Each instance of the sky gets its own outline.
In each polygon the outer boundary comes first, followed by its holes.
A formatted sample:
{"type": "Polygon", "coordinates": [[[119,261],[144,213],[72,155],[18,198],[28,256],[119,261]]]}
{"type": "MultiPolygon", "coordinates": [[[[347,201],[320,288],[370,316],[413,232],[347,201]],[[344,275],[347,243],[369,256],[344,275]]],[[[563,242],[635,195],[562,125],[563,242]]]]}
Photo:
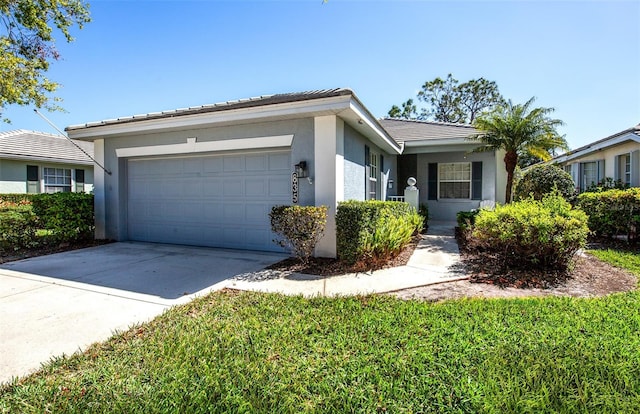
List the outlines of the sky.
{"type": "MultiPolygon", "coordinates": [[[[425,82],[451,74],[461,82],[482,77],[496,82],[503,97],[520,104],[535,96],[535,106],[554,107],[553,117],[565,122],[559,129],[573,149],[637,125],[640,121],[640,1],[370,1],[342,0],[250,1],[117,1],[93,0],[90,5],[92,21],[81,30],[72,30],[76,40],[68,45],[60,36],[56,45],[62,58],[51,65],[48,77],[62,85],[56,93],[66,112],[42,112],[58,127],[270,94],[349,87],[376,117],[385,117],[389,108],[415,96],[425,82]]],[[[13,123],[0,125],[0,130],[25,129],[57,133],[29,107],[12,107],[3,112],[13,123]]]]}

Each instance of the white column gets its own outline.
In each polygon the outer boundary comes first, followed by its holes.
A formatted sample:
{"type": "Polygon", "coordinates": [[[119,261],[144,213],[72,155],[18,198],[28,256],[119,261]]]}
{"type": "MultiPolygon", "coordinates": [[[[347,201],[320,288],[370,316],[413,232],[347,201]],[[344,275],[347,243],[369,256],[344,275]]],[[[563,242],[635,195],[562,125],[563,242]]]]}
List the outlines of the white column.
{"type": "Polygon", "coordinates": [[[315,250],[315,255],[319,257],[336,257],[336,232],[335,215],[338,201],[344,201],[344,122],[334,115],[314,117],[314,153],[315,177],[314,181],[315,191],[315,206],[325,205],[329,207],[326,227],[324,236],[318,243],[315,250]]]}
{"type": "MultiPolygon", "coordinates": [[[[93,190],[94,194],[95,239],[106,239],[106,221],[105,188],[105,174],[107,173],[94,163],[94,186],[93,190]]],[[[104,165],[104,139],[98,139],[94,141],[94,155],[95,159],[99,164],[104,165]]]]}

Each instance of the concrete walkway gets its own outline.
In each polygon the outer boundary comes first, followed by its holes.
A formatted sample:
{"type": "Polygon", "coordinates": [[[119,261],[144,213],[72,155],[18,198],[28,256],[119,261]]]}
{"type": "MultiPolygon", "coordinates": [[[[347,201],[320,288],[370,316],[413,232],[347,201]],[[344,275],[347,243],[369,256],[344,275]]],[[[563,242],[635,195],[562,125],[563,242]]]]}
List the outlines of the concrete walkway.
{"type": "Polygon", "coordinates": [[[458,246],[454,236],[455,222],[432,222],[427,233],[423,236],[407,265],[364,273],[356,273],[339,276],[327,277],[267,270],[237,276],[229,281],[227,287],[242,290],[278,293],[308,296],[344,296],[360,294],[364,295],[369,294],[387,292],[468,278],[460,264],[458,246]]]}

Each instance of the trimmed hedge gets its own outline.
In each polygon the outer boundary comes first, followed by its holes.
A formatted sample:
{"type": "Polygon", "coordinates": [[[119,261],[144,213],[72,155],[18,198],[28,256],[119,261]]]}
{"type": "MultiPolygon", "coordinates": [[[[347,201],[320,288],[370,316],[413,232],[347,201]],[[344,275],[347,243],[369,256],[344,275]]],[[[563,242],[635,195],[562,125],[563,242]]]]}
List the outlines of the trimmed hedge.
{"type": "Polygon", "coordinates": [[[589,214],[589,229],[597,236],[601,236],[610,237],[620,235],[627,235],[628,239],[633,239],[637,237],[637,230],[640,224],[640,188],[630,188],[625,190],[615,189],[598,192],[587,192],[583,193],[578,196],[578,205],[589,214]]]}
{"type": "Polygon", "coordinates": [[[541,200],[529,199],[504,205],[499,205],[493,210],[481,210],[477,216],[471,234],[471,245],[498,257],[506,268],[532,268],[565,270],[578,249],[585,246],[589,230],[587,223],[588,217],[581,209],[575,209],[560,195],[555,194],[546,196],[541,200]]]}
{"type": "Polygon", "coordinates": [[[0,212],[0,249],[7,251],[13,251],[37,246],[38,243],[36,239],[37,219],[30,206],[18,206],[11,209],[4,210],[0,212]]]}
{"type": "Polygon", "coordinates": [[[58,242],[71,242],[92,239],[94,232],[94,199],[92,194],[67,192],[69,193],[41,194],[34,195],[32,199],[33,211],[38,218],[41,228],[50,230],[53,241],[58,242]]]}
{"type": "Polygon", "coordinates": [[[269,214],[272,231],[280,236],[282,240],[274,240],[275,243],[282,247],[290,250],[293,255],[304,263],[308,262],[317,243],[323,235],[326,226],[328,206],[295,206],[282,205],[280,206],[274,206],[269,214]]]}
{"type": "Polygon", "coordinates": [[[374,261],[387,259],[398,253],[411,241],[411,237],[422,229],[423,220],[413,207],[406,203],[374,200],[366,201],[357,201],[353,200],[339,203],[336,214],[337,248],[338,258],[350,264],[365,260],[374,261]]]}
{"type": "Polygon", "coordinates": [[[572,200],[575,196],[575,184],[570,174],[554,164],[543,164],[534,166],[527,170],[516,185],[514,193],[514,200],[522,200],[531,197],[537,200],[541,200],[546,194],[549,194],[556,190],[567,200],[572,200]]]}
{"type": "Polygon", "coordinates": [[[0,194],[0,203],[11,203],[20,204],[25,202],[30,203],[33,198],[40,194],[35,194],[13,193],[8,193],[6,194],[0,194]]]}

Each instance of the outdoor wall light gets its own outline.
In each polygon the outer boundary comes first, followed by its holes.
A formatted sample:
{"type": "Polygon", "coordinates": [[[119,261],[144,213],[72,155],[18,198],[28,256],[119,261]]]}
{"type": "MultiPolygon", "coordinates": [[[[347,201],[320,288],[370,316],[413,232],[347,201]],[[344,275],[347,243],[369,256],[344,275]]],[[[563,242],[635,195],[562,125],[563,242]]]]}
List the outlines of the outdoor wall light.
{"type": "Polygon", "coordinates": [[[308,176],[308,170],[306,161],[300,161],[299,163],[294,166],[298,178],[307,178],[308,176]]]}
{"type": "Polygon", "coordinates": [[[394,181],[393,179],[389,179],[388,182],[388,189],[392,189],[393,187],[394,181]]]}

